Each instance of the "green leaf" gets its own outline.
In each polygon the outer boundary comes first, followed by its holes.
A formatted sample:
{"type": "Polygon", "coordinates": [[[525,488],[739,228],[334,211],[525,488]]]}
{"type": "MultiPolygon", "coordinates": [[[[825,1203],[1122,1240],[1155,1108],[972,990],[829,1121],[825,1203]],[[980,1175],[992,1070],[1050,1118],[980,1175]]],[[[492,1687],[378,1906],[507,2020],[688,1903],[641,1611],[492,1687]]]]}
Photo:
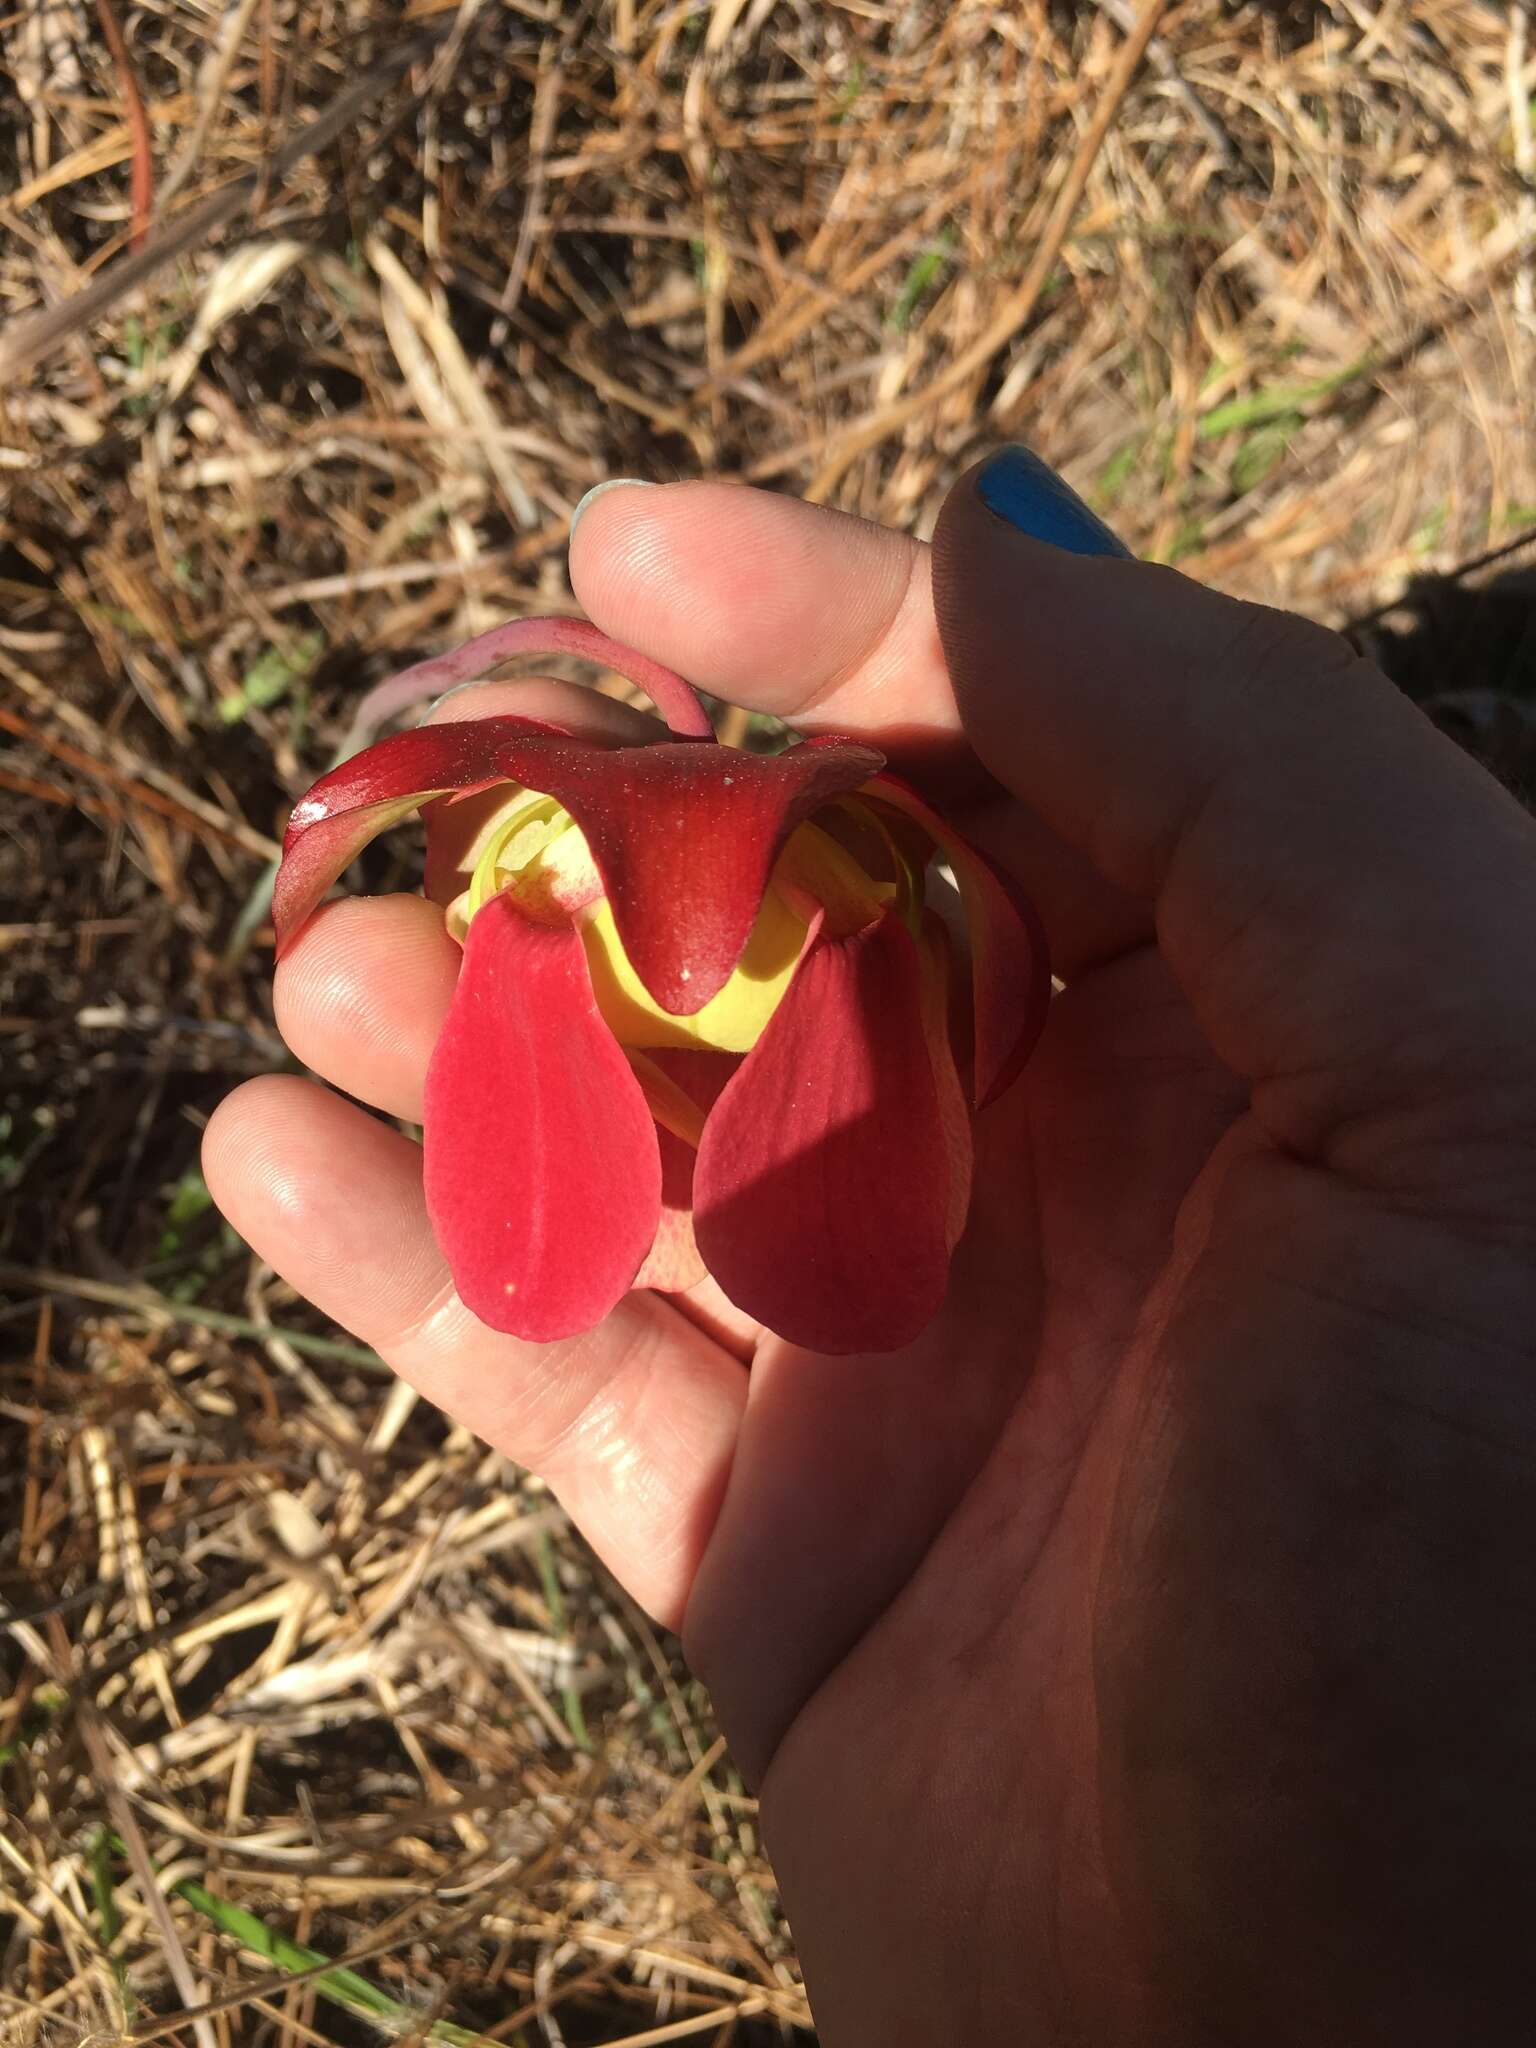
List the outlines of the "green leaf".
{"type": "Polygon", "coordinates": [[[1233,458],[1230,473],[1230,485],[1234,494],[1240,496],[1254,489],[1268,477],[1284,458],[1294,433],[1304,422],[1304,415],[1291,411],[1263,425],[1246,436],[1233,458]]]}
{"type": "Polygon", "coordinates": [[[954,229],[947,224],[939,235],[911,264],[906,278],[886,321],[887,326],[897,331],[906,331],[918,303],[947,263],[955,243],[954,229]]]}
{"type": "Polygon", "coordinates": [[[164,1226],[155,1255],[158,1260],[172,1257],[181,1249],[187,1227],[212,1208],[212,1197],[199,1169],[193,1167],[188,1169],[174,1185],[167,1205],[164,1226]]]}
{"type": "Polygon", "coordinates": [[[1207,543],[1203,521],[1192,516],[1183,522],[1170,542],[1165,559],[1168,564],[1174,564],[1190,555],[1203,551],[1207,543]]]}
{"type": "Polygon", "coordinates": [[[1266,388],[1210,409],[1199,421],[1198,432],[1202,439],[1215,438],[1234,431],[1245,430],[1302,412],[1304,406],[1332,396],[1352,382],[1371,373],[1375,359],[1368,355],[1335,373],[1294,386],[1266,388]]]}
{"type": "Polygon", "coordinates": [[[122,1919],[116,1903],[112,1874],[112,1838],[109,1830],[99,1827],[92,1841],[89,1853],[89,1865],[92,1889],[103,1947],[110,1948],[121,1929],[122,1919]]]}
{"type": "Polygon", "coordinates": [[[123,1957],[109,1954],[122,1928],[122,1917],[116,1901],[112,1866],[116,1839],[107,1827],[99,1827],[90,1844],[88,1859],[91,1888],[103,1949],[109,1952],[108,1958],[123,2001],[125,2015],[131,2020],[138,2014],[139,2007],[128,1982],[127,1968],[123,1957]]]}
{"type": "MultiPolygon", "coordinates": [[[[548,1529],[540,1530],[537,1547],[537,1560],[546,1607],[549,1613],[552,1633],[562,1637],[569,1637],[568,1618],[562,1590],[559,1583],[554,1547],[548,1529]]],[[[578,1692],[567,1682],[562,1688],[562,1709],[566,1724],[577,1747],[590,1753],[593,1747],[578,1692]]]]}
{"type": "Polygon", "coordinates": [[[44,1736],[64,1706],[64,1695],[49,1687],[40,1687],[33,1695],[16,1734],[0,1746],[0,1769],[10,1763],[44,1736]]]}
{"type": "Polygon", "coordinates": [[[226,725],[241,722],[251,710],[268,708],[280,702],[294,686],[311,672],[325,648],[325,636],[317,630],[300,635],[286,647],[269,647],[247,671],[237,692],[220,700],[219,716],[226,725]]]}
{"type": "Polygon", "coordinates": [[[1444,534],[1448,513],[1447,505],[1442,501],[1430,509],[1424,521],[1411,537],[1410,545],[1416,553],[1429,553],[1440,544],[1444,534]]]}
{"type": "Polygon", "coordinates": [[[831,117],[833,125],[838,125],[844,120],[859,98],[866,80],[866,69],[861,59],[854,59],[848,77],[838,89],[834,97],[837,110],[831,117]]]}
{"type": "Polygon", "coordinates": [[[1107,510],[1112,508],[1133,471],[1146,439],[1145,435],[1138,433],[1122,445],[1108,461],[1101,472],[1095,487],[1095,497],[1101,510],[1107,510]]]}

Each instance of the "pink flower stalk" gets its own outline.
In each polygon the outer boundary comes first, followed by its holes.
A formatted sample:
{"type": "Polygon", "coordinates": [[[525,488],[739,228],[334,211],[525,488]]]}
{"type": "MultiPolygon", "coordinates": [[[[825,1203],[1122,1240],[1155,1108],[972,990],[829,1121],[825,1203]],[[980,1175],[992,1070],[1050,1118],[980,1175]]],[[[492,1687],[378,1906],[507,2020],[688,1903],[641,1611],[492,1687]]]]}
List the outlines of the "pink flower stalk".
{"type": "Polygon", "coordinates": [[[971,1193],[971,1116],[951,1043],[951,955],[944,924],[924,898],[929,864],[949,863],[969,922],[974,1030],[972,1101],[983,1107],[1016,1078],[1043,1024],[1051,984],[1039,922],[1021,894],[858,740],[817,736],[765,757],[718,745],[695,693],[680,677],[573,621],[527,620],[484,636],[422,671],[435,684],[481,674],[514,651],[577,650],[642,683],[680,738],[616,746],[517,715],[424,726],[383,739],[320,779],[293,811],[273,901],[279,956],[366,842],[419,807],[428,830],[427,888],[463,949],[463,971],[425,1083],[425,1194],[436,1235],[464,1301],[490,1327],[550,1342],[594,1327],[635,1284],[676,1292],[712,1275],[736,1306],[779,1335],[825,1353],[890,1350],[912,1341],[939,1310],[971,1193]]]}

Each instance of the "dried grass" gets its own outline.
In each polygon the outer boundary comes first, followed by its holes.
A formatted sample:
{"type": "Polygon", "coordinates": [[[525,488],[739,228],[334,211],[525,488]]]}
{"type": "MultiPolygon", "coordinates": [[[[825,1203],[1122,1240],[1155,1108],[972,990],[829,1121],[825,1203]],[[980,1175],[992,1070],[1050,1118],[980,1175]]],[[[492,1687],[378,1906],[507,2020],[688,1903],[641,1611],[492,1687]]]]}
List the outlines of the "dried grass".
{"type": "MultiPolygon", "coordinates": [[[[285,1063],[270,1021],[260,879],[284,814],[379,674],[523,609],[569,606],[562,548],[575,498],[603,474],[746,476],[925,532],[957,471],[998,437],[1024,435],[1102,507],[1134,547],[1242,592],[1362,626],[1414,690],[1515,776],[1531,773],[1536,644],[1523,582],[1447,573],[1536,524],[1534,55],[1519,9],[1460,0],[1165,5],[1138,67],[1125,54],[1143,6],[768,0],[463,1],[148,1],[122,14],[122,56],[79,0],[26,0],[0,21],[13,98],[0,102],[0,318],[0,1175],[0,2038],[310,2042],[487,2034],[528,2044],[771,2040],[809,2024],[753,1812],[679,1659],[595,1568],[541,1489],[400,1392],[221,1232],[192,1171],[199,1123],[234,1078],[285,1063]],[[148,245],[129,255],[150,169],[159,181],[148,245]]],[[[370,854],[372,886],[409,883],[408,848],[370,854]]]]}

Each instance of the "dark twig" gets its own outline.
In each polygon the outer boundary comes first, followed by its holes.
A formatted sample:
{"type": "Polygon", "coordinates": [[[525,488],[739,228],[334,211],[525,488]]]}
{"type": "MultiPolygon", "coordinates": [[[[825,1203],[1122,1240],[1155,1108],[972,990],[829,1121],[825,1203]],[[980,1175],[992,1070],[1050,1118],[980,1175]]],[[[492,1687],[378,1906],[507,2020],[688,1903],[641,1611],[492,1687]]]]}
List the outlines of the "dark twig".
{"type": "Polygon", "coordinates": [[[281,147],[263,169],[236,179],[156,235],[142,249],[117,261],[86,287],[60,303],[20,318],[0,334],[0,389],[65,340],[90,324],[166,265],[195,248],[219,228],[238,218],[264,183],[284,178],[300,163],[336,139],[381,90],[435,47],[436,35],[428,33],[394,50],[343,92],[317,118],[281,147]]]}

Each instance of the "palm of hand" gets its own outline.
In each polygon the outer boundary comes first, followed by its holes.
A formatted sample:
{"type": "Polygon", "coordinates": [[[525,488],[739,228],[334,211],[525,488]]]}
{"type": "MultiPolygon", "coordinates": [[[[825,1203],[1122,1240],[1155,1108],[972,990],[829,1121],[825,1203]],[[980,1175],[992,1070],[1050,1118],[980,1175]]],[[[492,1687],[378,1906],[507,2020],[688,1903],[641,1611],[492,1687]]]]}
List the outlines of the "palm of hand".
{"type": "Polygon", "coordinates": [[[1478,1884],[1467,1888],[1446,1850],[1447,1796],[1489,1754],[1519,1749],[1525,1700],[1471,1680],[1508,1624],[1501,1537],[1523,1526],[1533,1431],[1518,1262],[1469,1242],[1446,1215],[1363,1194],[1273,1145],[1150,950],[1082,976],[1057,1002],[1036,1064],[986,1136],[978,1212],[945,1318],[885,1382],[837,1390],[789,1360],[765,1427],[747,1422],[733,1491],[692,1609],[692,1648],[736,1726],[782,1738],[764,1779],[765,1817],[828,2038],[858,2044],[892,2041],[920,2010],[946,2042],[1291,2043],[1299,2005],[1325,2042],[1499,2040],[1515,2003],[1523,1829],[1477,1825],[1478,1884]],[[1417,1914],[1480,1968],[1450,1971],[1398,1949],[1417,1914]],[[835,1560],[810,1639],[804,1593],[818,1557],[835,1560]],[[768,1645],[741,1612],[741,1584],[767,1587],[768,1645]],[[1467,1575],[1470,1558],[1499,1559],[1497,1587],[1467,1575]],[[1467,1348],[1500,1366],[1480,1384],[1466,1371],[1467,1348]],[[1443,1779],[1418,1798],[1426,1749],[1443,1779]]]}
{"type": "MultiPolygon", "coordinates": [[[[1383,1989],[1359,1969],[1398,1918],[1473,1940],[1439,1831],[1384,1789],[1383,1769],[1419,1770],[1426,1737],[1399,1701],[1427,1637],[1472,1671],[1489,1636],[1464,1560],[1510,1526],[1534,1431],[1517,1346],[1531,1303],[1487,1218],[1536,1208],[1502,1131],[1536,1118],[1529,1054],[1530,843],[1481,792],[1451,789],[1440,818],[1415,789],[1443,771],[1424,734],[1347,699],[1336,772],[1283,726],[1331,712],[1337,643],[1322,647],[1312,710],[1232,704],[1197,702],[1205,672],[1263,676],[1273,620],[1130,572],[1107,611],[1074,577],[1098,566],[1030,558],[1033,668],[1015,659],[1019,564],[974,510],[962,552],[1002,642],[964,657],[1022,700],[1054,676],[1026,810],[994,802],[956,821],[1029,882],[1067,984],[1025,1078],[981,1122],[973,1215],[940,1321],[901,1357],[822,1361],[763,1340],[707,1295],[681,1306],[635,1295],[592,1337],[542,1351],[484,1331],[458,1304],[425,1222],[416,1149],[347,1103],[291,1079],[247,1084],[210,1125],[207,1178],[225,1212],[275,1267],[452,1413],[549,1480],[616,1572],[684,1638],[744,1766],[762,1781],[767,1830],[828,2042],[952,2041],[1289,2042],[1300,2035],[1270,2009],[1305,1976],[1313,2010],[1355,2015],[1339,2041],[1469,2038],[1418,1954],[1383,1989]],[[1337,873],[1379,878],[1374,948],[1330,906],[1337,873]],[[1476,1037],[1515,1050],[1509,1110],[1478,1103],[1476,1037]],[[1484,814],[1525,864],[1520,884],[1482,890],[1484,814]],[[1126,696],[1124,680],[1168,620],[1159,682],[1126,696]],[[1387,854],[1419,831],[1418,873],[1386,874],[1387,854]],[[1281,875],[1274,837],[1309,856],[1281,875]],[[1171,845],[1193,846],[1167,888],[1171,845]]],[[[703,485],[603,499],[572,553],[577,592],[598,622],[725,698],[875,739],[907,728],[955,744],[960,725],[935,630],[926,552],[895,536],[759,494],[703,485]]],[[[394,1115],[411,1118],[458,963],[432,907],[401,898],[335,905],[294,948],[277,984],[284,1035],[314,1072],[394,1115]]],[[[489,684],[438,715],[599,716],[592,703],[489,684]]],[[[996,757],[1015,747],[1022,702],[972,689],[966,729],[996,757]]],[[[1458,1706],[1469,1756],[1528,1698],[1515,1686],[1458,1706]]],[[[1524,1852],[1513,1831],[1477,1851],[1495,1871],[1524,1852]]]]}
{"type": "MultiPolygon", "coordinates": [[[[844,2024],[851,2040],[895,2039],[916,1976],[950,2012],[955,2038],[981,2039],[1002,2020],[996,1983],[979,1986],[965,1964],[967,1926],[1006,1953],[1020,1950],[1032,1914],[1065,1910],[1102,1976],[1108,1898],[1080,1873],[1099,1869],[1092,1632],[1099,1574],[1124,1473],[1136,1469],[1136,1410],[1153,1328],[1176,1304],[1167,1271],[1180,1215],[1195,1233],[1235,1145],[1244,1093],[1214,1059],[1155,951],[1141,950],[1082,978],[1056,1002],[1044,1041],[1021,1086],[982,1121],[976,1202],[943,1317],[899,1359],[811,1362],[771,1340],[754,1361],[754,1387],[723,1512],[690,1608],[688,1644],[748,1765],[764,1769],[770,1839],[808,1927],[833,1930],[834,1953],[808,1956],[823,2026],[844,2024]],[[853,2011],[837,2010],[838,1950],[860,1954],[853,2011]],[[859,1837],[864,1883],[852,1892],[836,1842],[859,1837]],[[901,1968],[869,1968],[867,1948],[897,1939],[901,1968]],[[1012,1851],[998,1860],[963,1841],[972,1829],[978,1845],[1000,1830],[1012,1851]],[[870,1986],[891,1986],[891,2010],[870,2011],[870,1986]],[[928,1901],[917,1939],[902,1899],[928,1901]]],[[[1036,2025],[1077,1983],[1082,1965],[1041,1926],[1031,1947],[1060,1956],[1060,1972],[1013,1976],[1005,2022],[1036,2025]]]]}

